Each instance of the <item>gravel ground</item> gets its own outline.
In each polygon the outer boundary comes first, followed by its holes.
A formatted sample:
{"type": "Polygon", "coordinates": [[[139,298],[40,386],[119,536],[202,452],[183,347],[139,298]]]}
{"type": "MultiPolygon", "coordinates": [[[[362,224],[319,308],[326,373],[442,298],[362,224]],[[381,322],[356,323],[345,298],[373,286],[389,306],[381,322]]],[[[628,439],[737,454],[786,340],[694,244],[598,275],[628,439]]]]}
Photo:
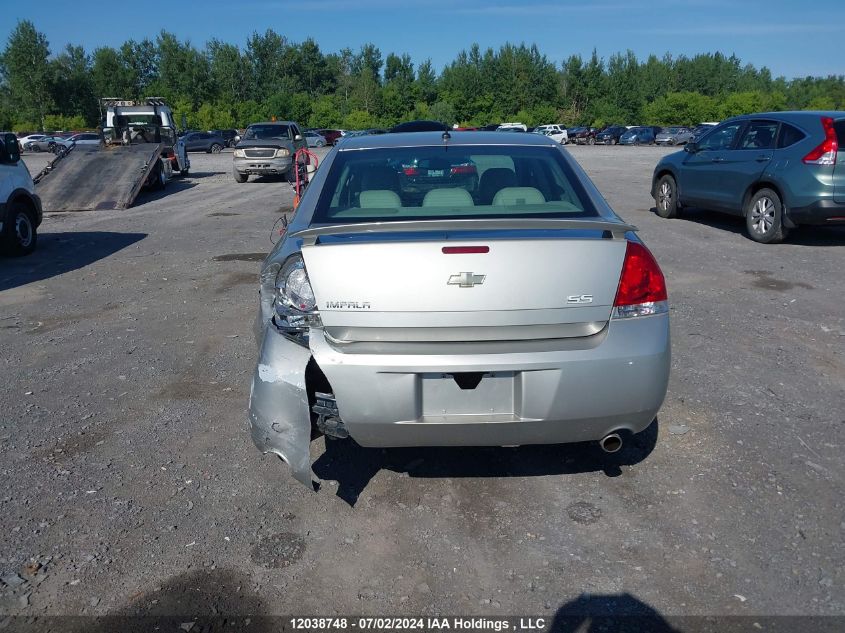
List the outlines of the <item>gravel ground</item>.
{"type": "MultiPolygon", "coordinates": [[[[165,194],[142,194],[132,210],[47,215],[34,256],[0,262],[0,365],[4,379],[0,402],[0,614],[168,614],[172,613],[327,614],[466,613],[551,615],[576,611],[651,609],[665,616],[713,614],[845,614],[845,505],[842,498],[845,391],[845,232],[833,229],[796,231],[787,244],[763,247],[742,236],[743,221],[699,210],[677,220],[663,220],[651,213],[650,175],[663,148],[579,147],[571,149],[619,214],[636,225],[666,272],[672,306],[673,370],[668,396],[656,424],[613,463],[591,446],[467,450],[431,449],[373,450],[318,439],[311,445],[315,472],[326,482],[316,494],[294,481],[279,459],[258,454],[248,436],[245,409],[257,351],[250,331],[256,303],[258,263],[269,249],[274,223],[293,200],[288,184],[267,179],[236,185],[230,174],[231,153],[192,156],[192,174],[171,182],[165,194]]],[[[43,165],[43,156],[25,156],[33,173],[43,165]]]]}

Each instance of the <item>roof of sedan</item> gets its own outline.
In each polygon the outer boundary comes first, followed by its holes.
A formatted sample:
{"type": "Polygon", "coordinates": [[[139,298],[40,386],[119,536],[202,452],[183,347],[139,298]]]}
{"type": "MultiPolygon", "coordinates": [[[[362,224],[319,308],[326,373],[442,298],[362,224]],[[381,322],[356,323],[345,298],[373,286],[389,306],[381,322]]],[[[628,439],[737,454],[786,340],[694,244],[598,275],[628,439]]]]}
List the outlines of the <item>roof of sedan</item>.
{"type": "MultiPolygon", "coordinates": [[[[341,151],[365,149],[407,147],[440,145],[444,143],[444,132],[422,132],[394,133],[375,135],[369,135],[344,138],[338,147],[341,151]]],[[[451,146],[494,145],[529,146],[560,146],[556,142],[544,135],[528,133],[513,133],[470,131],[451,131],[446,142],[451,146]]]]}

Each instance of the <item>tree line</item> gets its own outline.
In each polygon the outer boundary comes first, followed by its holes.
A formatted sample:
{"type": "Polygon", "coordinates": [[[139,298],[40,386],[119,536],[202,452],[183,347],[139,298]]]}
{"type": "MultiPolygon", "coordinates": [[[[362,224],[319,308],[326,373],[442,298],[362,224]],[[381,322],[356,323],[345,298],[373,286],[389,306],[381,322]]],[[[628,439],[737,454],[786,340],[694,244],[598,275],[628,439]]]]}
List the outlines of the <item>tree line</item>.
{"type": "Polygon", "coordinates": [[[514,120],[530,125],[552,122],[600,126],[607,124],[693,124],[756,111],[795,109],[845,109],[845,76],[809,77],[788,80],[719,52],[692,56],[652,55],[643,61],[630,51],[601,59],[595,51],[587,58],[574,54],[556,64],[534,45],[506,43],[496,50],[472,44],[438,73],[429,58],[415,64],[408,54],[383,53],[373,44],[324,53],[312,38],[296,43],[270,29],[250,35],[244,48],[212,38],[201,49],[163,29],[154,39],[128,40],[119,47],[99,47],[90,52],[72,43],[54,55],[45,36],[29,21],[20,21],[11,33],[0,57],[0,128],[21,131],[93,128],[101,121],[100,97],[137,98],[163,96],[173,107],[177,119],[196,129],[243,127],[258,120],[291,119],[309,126],[354,129],[391,126],[405,120],[428,119],[471,126],[514,120]]]}

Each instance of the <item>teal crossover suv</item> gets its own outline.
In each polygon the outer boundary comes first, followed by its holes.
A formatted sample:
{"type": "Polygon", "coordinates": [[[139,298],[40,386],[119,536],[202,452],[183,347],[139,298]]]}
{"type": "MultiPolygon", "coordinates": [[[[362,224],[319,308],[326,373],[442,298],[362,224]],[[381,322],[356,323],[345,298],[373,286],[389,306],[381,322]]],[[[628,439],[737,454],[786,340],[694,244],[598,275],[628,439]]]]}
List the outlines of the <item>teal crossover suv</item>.
{"type": "Polygon", "coordinates": [[[748,235],[758,242],[771,243],[783,240],[790,229],[800,225],[845,225],[845,148],[845,112],[834,111],[822,112],[799,111],[743,115],[725,121],[708,132],[695,142],[688,143],[682,151],[668,155],[657,164],[653,174],[651,192],[655,200],[657,215],[667,218],[676,217],[684,207],[698,207],[740,215],[745,218],[748,235]]]}

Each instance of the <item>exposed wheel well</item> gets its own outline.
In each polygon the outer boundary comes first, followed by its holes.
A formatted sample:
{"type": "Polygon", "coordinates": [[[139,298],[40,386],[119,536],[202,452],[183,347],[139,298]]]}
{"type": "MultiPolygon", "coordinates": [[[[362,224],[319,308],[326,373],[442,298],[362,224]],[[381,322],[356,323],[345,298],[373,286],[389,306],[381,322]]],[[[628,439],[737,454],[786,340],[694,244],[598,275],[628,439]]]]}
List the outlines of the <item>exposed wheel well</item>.
{"type": "Polygon", "coordinates": [[[773,190],[779,197],[783,206],[784,202],[783,196],[778,186],[773,183],[766,181],[759,181],[750,186],[743,197],[741,210],[742,212],[742,217],[745,217],[747,212],[747,206],[751,198],[759,191],[765,188],[773,190]]]}
{"type": "Polygon", "coordinates": [[[34,203],[28,196],[19,194],[9,200],[9,204],[20,203],[24,205],[35,215],[36,213],[36,208],[34,203]]]}

